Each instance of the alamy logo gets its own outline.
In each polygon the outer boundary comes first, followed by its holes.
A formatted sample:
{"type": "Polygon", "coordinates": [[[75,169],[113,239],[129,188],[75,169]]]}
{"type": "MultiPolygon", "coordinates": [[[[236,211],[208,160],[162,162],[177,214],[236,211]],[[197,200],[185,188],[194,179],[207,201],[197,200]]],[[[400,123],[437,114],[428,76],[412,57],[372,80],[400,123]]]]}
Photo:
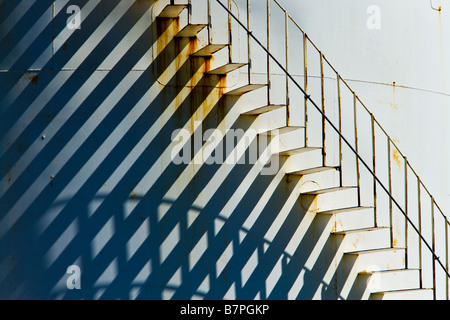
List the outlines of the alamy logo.
{"type": "Polygon", "coordinates": [[[366,23],[368,29],[371,30],[377,30],[381,29],[381,8],[377,5],[372,5],[367,8],[367,14],[369,14],[369,16],[366,23]]]}
{"type": "Polygon", "coordinates": [[[75,265],[72,265],[67,268],[67,274],[70,274],[66,281],[66,285],[69,290],[75,290],[73,289],[80,290],[81,288],[81,270],[79,266],[75,265]]]}
{"type": "Polygon", "coordinates": [[[71,15],[70,16],[67,20],[67,28],[73,30],[77,29],[81,29],[81,10],[79,6],[75,5],[70,5],[67,9],[66,13],[71,15]]]}
{"type": "Polygon", "coordinates": [[[245,131],[242,129],[229,129],[224,132],[217,129],[209,129],[203,132],[201,121],[195,121],[194,127],[196,128],[193,135],[188,129],[178,129],[173,132],[171,138],[174,145],[171,151],[171,161],[177,165],[186,164],[203,165],[224,164],[231,165],[258,164],[264,166],[261,171],[261,175],[275,175],[279,169],[279,159],[277,156],[271,157],[278,150],[279,144],[279,139],[277,134],[269,136],[265,135],[260,135],[253,129],[249,129],[245,131]]]}

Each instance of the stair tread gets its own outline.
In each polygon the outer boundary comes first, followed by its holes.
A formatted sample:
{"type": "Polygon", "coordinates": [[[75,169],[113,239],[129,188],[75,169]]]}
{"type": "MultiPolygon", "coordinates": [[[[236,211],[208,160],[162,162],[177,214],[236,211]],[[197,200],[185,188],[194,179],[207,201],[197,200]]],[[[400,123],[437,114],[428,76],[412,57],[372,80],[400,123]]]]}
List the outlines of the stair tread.
{"type": "Polygon", "coordinates": [[[202,30],[208,25],[204,24],[187,24],[180,32],[179,31],[175,37],[194,37],[202,30]]]}
{"type": "Polygon", "coordinates": [[[192,54],[192,56],[197,57],[210,57],[215,53],[224,48],[228,46],[228,44],[210,44],[200,49],[196,52],[192,54]]]}
{"type": "Polygon", "coordinates": [[[228,73],[236,70],[244,66],[249,65],[246,63],[229,63],[227,64],[222,66],[207,72],[207,74],[220,75],[224,75],[228,73]]]}
{"type": "Polygon", "coordinates": [[[322,211],[319,211],[318,214],[337,214],[351,212],[368,209],[374,209],[374,207],[368,206],[354,206],[356,207],[351,207],[339,209],[322,211]]]}
{"type": "Polygon", "coordinates": [[[280,155],[285,156],[290,156],[303,153],[313,151],[320,150],[323,148],[319,147],[300,147],[298,148],[290,149],[279,153],[280,155]]]}
{"type": "Polygon", "coordinates": [[[392,273],[399,272],[416,271],[420,271],[420,269],[416,268],[407,268],[409,269],[402,268],[404,269],[399,269],[383,270],[365,271],[359,272],[360,275],[370,275],[384,273],[392,273]]]}
{"type": "Polygon", "coordinates": [[[281,127],[263,132],[259,133],[262,135],[273,135],[282,134],[297,130],[306,128],[302,126],[283,126],[281,127]]]}
{"type": "Polygon", "coordinates": [[[259,107],[255,109],[250,110],[242,114],[243,115],[250,115],[250,116],[254,115],[258,115],[266,113],[272,111],[280,109],[286,107],[286,105],[276,104],[270,104],[265,106],[259,107]]]}
{"type": "Polygon", "coordinates": [[[249,92],[263,88],[267,86],[266,84],[248,84],[246,85],[245,85],[236,89],[234,89],[224,94],[227,94],[225,95],[239,96],[245,94],[249,92]]]}
{"type": "Polygon", "coordinates": [[[394,248],[380,248],[376,249],[360,250],[352,251],[344,253],[346,254],[354,255],[367,254],[380,252],[391,251],[398,251],[405,250],[405,248],[396,247],[394,248]]]}
{"type": "Polygon", "coordinates": [[[311,191],[303,193],[303,194],[308,195],[317,195],[332,192],[340,191],[344,190],[348,190],[358,188],[355,186],[344,186],[340,187],[335,187],[323,189],[317,190],[315,191],[311,191]]]}
{"type": "Polygon", "coordinates": [[[304,175],[308,174],[317,173],[330,170],[336,170],[336,167],[321,166],[321,167],[310,168],[308,169],[299,170],[291,172],[288,172],[288,174],[297,175],[304,175]]]}
{"type": "Polygon", "coordinates": [[[414,288],[410,289],[402,289],[392,290],[380,291],[374,292],[371,294],[381,294],[398,293],[405,292],[422,291],[433,291],[433,288],[414,288]]]}
{"type": "Polygon", "coordinates": [[[341,231],[332,232],[332,234],[341,235],[356,233],[363,232],[369,232],[381,230],[390,229],[387,227],[368,227],[370,228],[353,229],[341,231]]]}
{"type": "Polygon", "coordinates": [[[176,4],[174,5],[167,5],[157,17],[158,18],[176,18],[180,15],[182,11],[188,7],[187,5],[176,4]]]}

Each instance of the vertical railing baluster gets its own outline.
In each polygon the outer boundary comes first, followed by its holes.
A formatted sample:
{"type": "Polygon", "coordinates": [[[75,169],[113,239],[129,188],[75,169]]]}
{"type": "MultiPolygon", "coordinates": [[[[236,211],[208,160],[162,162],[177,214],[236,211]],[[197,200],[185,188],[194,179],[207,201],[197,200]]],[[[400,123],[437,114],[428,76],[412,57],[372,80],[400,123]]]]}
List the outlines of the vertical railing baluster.
{"type": "Polygon", "coordinates": [[[436,246],[435,239],[435,218],[434,209],[435,205],[434,204],[434,199],[432,195],[431,197],[431,216],[432,246],[432,252],[433,250],[432,259],[433,280],[433,291],[434,299],[435,301],[437,297],[436,278],[436,261],[435,250],[436,246]]]}
{"type": "Polygon", "coordinates": [[[289,78],[288,74],[289,70],[289,27],[288,18],[289,20],[288,14],[286,10],[284,10],[285,16],[285,44],[286,58],[285,56],[286,62],[286,114],[286,125],[290,127],[290,105],[289,78]]]}
{"type": "MultiPolygon", "coordinates": [[[[341,92],[341,88],[340,84],[341,80],[340,76],[337,72],[337,85],[338,105],[338,112],[339,132],[343,133],[342,132],[342,109],[341,92]]],[[[343,187],[343,167],[342,169],[343,161],[343,156],[342,139],[343,138],[339,137],[339,171],[340,187],[343,187]]]]}
{"type": "Polygon", "coordinates": [[[321,88],[321,97],[322,111],[324,115],[322,118],[322,146],[323,144],[322,152],[322,156],[323,166],[326,166],[326,159],[327,161],[326,154],[327,153],[326,146],[326,121],[325,117],[326,113],[325,102],[325,98],[324,77],[324,57],[322,52],[319,52],[320,56],[320,66],[321,88]]]}
{"type": "MultiPolygon", "coordinates": [[[[248,49],[247,47],[248,53],[248,83],[251,84],[252,61],[251,58],[251,35],[249,31],[247,34],[247,41],[248,49]]],[[[247,0],[246,5],[247,3],[247,30],[251,30],[250,27],[251,4],[250,1],[252,0],[247,0]]]]}
{"type": "MultiPolygon", "coordinates": [[[[270,21],[271,11],[270,12],[271,6],[271,0],[267,0],[267,9],[266,7],[267,13],[267,51],[270,52],[270,31],[271,25],[270,21]]],[[[272,104],[271,103],[271,84],[270,67],[271,65],[270,60],[270,56],[271,55],[267,54],[267,83],[268,87],[267,94],[268,105],[272,104]]]]}
{"type": "Polygon", "coordinates": [[[406,218],[407,216],[408,218],[408,162],[407,157],[404,157],[404,165],[405,185],[405,191],[404,189],[405,195],[405,208],[404,210],[406,215],[405,220],[405,262],[406,270],[408,267],[408,262],[409,264],[408,257],[408,222],[406,218]]]}
{"type": "MultiPolygon", "coordinates": [[[[353,100],[354,114],[355,144],[355,148],[356,154],[359,154],[359,150],[358,131],[358,127],[357,106],[357,97],[354,91],[353,93],[353,100]]],[[[360,166],[358,157],[356,157],[356,169],[357,179],[358,199],[358,206],[361,206],[361,193],[360,182],[361,184],[360,177],[360,166]]]]}
{"type": "MultiPolygon", "coordinates": [[[[449,271],[449,257],[448,232],[448,225],[449,223],[447,217],[444,217],[445,221],[445,244],[446,262],[446,270],[449,271]]],[[[449,277],[446,277],[446,300],[449,300],[449,277]]]]}
{"type": "Polygon", "coordinates": [[[373,155],[372,159],[373,173],[374,173],[373,184],[374,202],[373,200],[374,210],[374,227],[378,227],[377,216],[377,182],[375,177],[377,172],[376,167],[376,139],[375,120],[374,116],[371,112],[370,117],[371,115],[372,136],[372,155],[373,155]]]}
{"type": "MultiPolygon", "coordinates": [[[[417,175],[418,187],[418,228],[420,235],[422,232],[422,215],[421,194],[421,181],[419,177],[417,175]]],[[[420,279],[419,277],[420,283],[420,288],[423,288],[423,271],[422,250],[422,241],[419,237],[419,267],[420,279]]]]}
{"type": "MultiPolygon", "coordinates": [[[[229,61],[230,65],[231,64],[233,60],[232,57],[233,53],[232,50],[233,44],[232,25],[232,18],[230,13],[228,13],[228,41],[229,61]]],[[[232,11],[232,0],[228,0],[228,8],[231,13],[232,11]]]]}
{"type": "MultiPolygon", "coordinates": [[[[388,182],[389,194],[392,194],[392,178],[391,173],[392,175],[391,168],[391,141],[389,137],[387,135],[388,151],[388,182]]],[[[391,246],[394,247],[394,236],[393,215],[393,205],[391,197],[389,200],[389,210],[390,228],[391,246]]]]}
{"type": "MultiPolygon", "coordinates": [[[[303,32],[303,46],[304,68],[304,91],[307,95],[308,91],[308,68],[307,57],[308,53],[307,46],[307,37],[306,33],[303,32]]],[[[304,115],[305,127],[304,132],[305,148],[307,148],[309,144],[308,141],[308,98],[305,94],[304,115]]]]}
{"type": "Polygon", "coordinates": [[[212,10],[211,5],[212,7],[211,0],[207,0],[207,6],[208,24],[207,29],[208,41],[208,45],[212,43],[212,18],[211,14],[212,10]]]}
{"type": "Polygon", "coordinates": [[[192,0],[188,0],[188,8],[187,6],[188,12],[188,19],[187,23],[189,26],[192,22],[192,0]]]}

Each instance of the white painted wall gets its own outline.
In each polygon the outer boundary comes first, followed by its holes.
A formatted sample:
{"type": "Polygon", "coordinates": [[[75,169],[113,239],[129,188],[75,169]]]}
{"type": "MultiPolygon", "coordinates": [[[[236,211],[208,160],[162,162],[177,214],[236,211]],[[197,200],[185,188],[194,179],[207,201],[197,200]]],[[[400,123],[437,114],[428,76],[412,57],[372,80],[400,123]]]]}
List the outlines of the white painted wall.
{"type": "Polygon", "coordinates": [[[340,1],[326,0],[279,0],[280,4],[287,9],[290,14],[323,52],[328,59],[348,82],[402,150],[438,203],[445,212],[450,212],[450,171],[448,167],[450,159],[450,128],[447,124],[450,119],[450,44],[450,3],[440,0],[383,0],[344,0],[340,1]],[[369,6],[377,6],[380,10],[380,29],[369,29],[367,24],[373,16],[373,11],[368,11],[369,6]],[[434,8],[443,7],[440,12],[432,9],[431,4],[434,8]]]}

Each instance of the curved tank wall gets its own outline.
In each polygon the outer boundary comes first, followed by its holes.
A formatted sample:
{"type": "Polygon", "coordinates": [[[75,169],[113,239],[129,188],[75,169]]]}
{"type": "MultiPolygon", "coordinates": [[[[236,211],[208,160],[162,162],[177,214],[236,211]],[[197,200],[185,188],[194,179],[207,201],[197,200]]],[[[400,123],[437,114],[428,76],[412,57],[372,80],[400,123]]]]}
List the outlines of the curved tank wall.
{"type": "Polygon", "coordinates": [[[450,4],[441,0],[395,0],[331,1],[327,0],[309,1],[278,0],[282,5],[323,52],[327,58],[348,82],[368,108],[372,111],[403,152],[445,212],[450,212],[450,171],[448,167],[450,159],[450,125],[450,40],[450,4]]]}
{"type": "MultiPolygon", "coordinates": [[[[174,22],[156,22],[155,16],[169,1],[157,0],[0,0],[0,299],[255,299],[359,299],[367,296],[367,284],[358,277],[356,257],[344,256],[340,237],[329,236],[335,225],[330,215],[315,215],[317,204],[309,198],[299,204],[300,190],[308,181],[285,176],[286,162],[280,159],[279,170],[272,175],[262,175],[263,165],[257,163],[229,166],[225,163],[199,166],[195,163],[174,164],[172,157],[174,131],[184,127],[190,134],[193,154],[212,148],[201,144],[202,134],[209,129],[247,129],[256,127],[254,118],[241,116],[246,100],[222,99],[224,82],[217,77],[204,80],[205,63],[186,60],[196,47],[192,40],[168,41],[179,26],[174,22]]],[[[367,7],[377,3],[362,1],[281,1],[301,26],[354,88],[392,135],[444,209],[450,192],[449,173],[446,166],[449,155],[446,122],[449,118],[448,63],[448,15],[445,4],[440,13],[432,9],[427,0],[379,1],[381,29],[367,30],[367,7]]],[[[228,155],[223,140],[213,146],[228,155]]],[[[204,9],[195,14],[204,17],[204,9]]]]}

